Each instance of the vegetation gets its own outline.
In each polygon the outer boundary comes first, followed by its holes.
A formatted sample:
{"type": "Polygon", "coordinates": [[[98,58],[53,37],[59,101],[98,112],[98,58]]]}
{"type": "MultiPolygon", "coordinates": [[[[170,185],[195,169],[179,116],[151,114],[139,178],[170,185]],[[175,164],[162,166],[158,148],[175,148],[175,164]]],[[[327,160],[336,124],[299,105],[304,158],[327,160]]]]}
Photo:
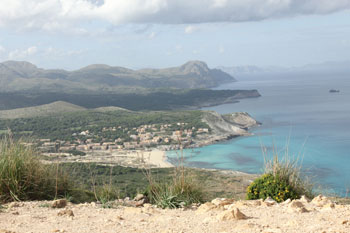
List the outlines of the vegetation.
{"type": "Polygon", "coordinates": [[[255,180],[247,189],[247,199],[267,199],[265,198],[270,197],[279,202],[289,199],[297,199],[304,195],[311,198],[313,196],[312,191],[312,186],[305,177],[302,177],[301,168],[298,163],[298,160],[291,160],[286,153],[286,155],[281,161],[276,154],[272,160],[265,161],[265,170],[263,175],[255,180]]]}
{"type": "Polygon", "coordinates": [[[44,164],[39,161],[39,153],[33,148],[24,145],[22,140],[14,140],[8,136],[1,140],[0,145],[0,202],[35,200],[51,200],[57,198],[64,198],[74,203],[98,201],[107,209],[110,205],[110,201],[120,198],[129,197],[133,198],[136,194],[141,193],[147,194],[152,202],[164,208],[171,208],[188,205],[212,199],[219,196],[224,197],[241,197],[243,187],[241,182],[245,178],[224,174],[218,171],[184,168],[175,168],[175,176],[173,168],[161,168],[148,170],[152,172],[151,181],[143,169],[82,163],[44,164]]]}
{"type": "Polygon", "coordinates": [[[40,162],[37,156],[37,152],[33,148],[25,146],[19,141],[15,141],[10,137],[5,137],[0,142],[0,202],[34,200],[38,200],[51,199],[65,195],[71,188],[71,184],[67,176],[62,171],[60,168],[54,165],[50,166],[45,165],[40,162]]]}
{"type": "Polygon", "coordinates": [[[257,97],[261,95],[255,90],[221,90],[191,89],[182,90],[175,89],[158,89],[154,90],[149,90],[144,93],[135,90],[131,93],[101,93],[83,94],[87,92],[78,94],[76,93],[73,94],[60,92],[42,92],[38,91],[25,93],[21,92],[4,93],[0,93],[0,110],[29,107],[47,104],[59,101],[63,101],[90,109],[95,108],[109,106],[115,106],[135,111],[152,110],[172,110],[177,109],[192,108],[205,105],[221,103],[229,99],[234,99],[236,96],[240,98],[249,97],[257,97]]]}
{"type": "Polygon", "coordinates": [[[86,140],[86,136],[78,134],[86,129],[92,134],[95,142],[102,142],[103,139],[110,141],[120,138],[126,141],[130,140],[128,131],[132,130],[132,128],[150,124],[175,124],[167,130],[172,131],[182,129],[191,129],[192,127],[201,128],[209,128],[206,124],[201,121],[202,111],[186,111],[154,112],[141,112],[119,111],[111,111],[101,112],[92,110],[70,113],[60,114],[52,116],[47,116],[30,118],[10,119],[6,119],[0,120],[0,130],[5,130],[9,128],[15,136],[21,137],[25,135],[36,138],[44,138],[51,139],[51,141],[58,140],[72,141],[76,139],[86,140]],[[117,127],[117,131],[103,131],[104,127],[117,127]],[[177,122],[188,123],[184,126],[176,126],[177,122]],[[117,126],[124,126],[119,128],[117,126]]]}

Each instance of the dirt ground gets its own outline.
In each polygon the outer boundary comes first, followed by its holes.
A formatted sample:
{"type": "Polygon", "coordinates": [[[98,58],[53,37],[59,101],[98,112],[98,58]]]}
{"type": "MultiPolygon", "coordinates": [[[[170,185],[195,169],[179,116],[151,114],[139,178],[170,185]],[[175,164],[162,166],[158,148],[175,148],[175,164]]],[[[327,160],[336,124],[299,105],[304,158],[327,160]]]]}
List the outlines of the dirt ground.
{"type": "Polygon", "coordinates": [[[306,199],[278,204],[271,200],[241,201],[236,201],[229,199],[215,199],[211,202],[185,209],[163,210],[147,204],[143,207],[133,207],[117,206],[113,208],[104,208],[100,205],[93,203],[74,205],[69,203],[64,208],[51,208],[52,202],[20,202],[4,205],[0,213],[0,232],[4,233],[39,232],[70,232],[74,233],[93,232],[170,232],[216,232],[272,232],[321,232],[342,232],[346,233],[350,232],[350,205],[335,204],[325,197],[317,197],[309,203],[306,199]]]}

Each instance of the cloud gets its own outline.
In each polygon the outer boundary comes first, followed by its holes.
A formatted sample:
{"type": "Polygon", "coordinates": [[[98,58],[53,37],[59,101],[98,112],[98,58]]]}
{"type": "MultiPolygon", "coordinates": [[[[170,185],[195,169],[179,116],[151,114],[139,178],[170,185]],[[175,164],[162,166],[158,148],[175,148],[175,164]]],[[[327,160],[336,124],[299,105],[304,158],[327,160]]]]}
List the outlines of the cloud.
{"type": "Polygon", "coordinates": [[[22,50],[17,49],[9,52],[8,57],[8,58],[12,60],[13,59],[20,59],[27,58],[37,53],[38,51],[37,47],[35,46],[33,46],[26,49],[22,50]]]}
{"type": "Polygon", "coordinates": [[[191,25],[190,25],[185,28],[185,32],[186,34],[190,34],[198,30],[197,29],[197,28],[191,25]]]}
{"type": "Polygon", "coordinates": [[[6,50],[4,47],[0,45],[0,54],[5,52],[6,50]]]}
{"type": "Polygon", "coordinates": [[[0,0],[0,26],[21,29],[25,28],[47,30],[60,30],[71,26],[76,27],[96,20],[106,22],[113,25],[119,25],[128,23],[141,24],[189,24],[219,22],[231,22],[254,21],[273,18],[289,17],[301,15],[320,14],[325,14],[350,9],[350,0],[190,0],[82,0],[0,0]]]}

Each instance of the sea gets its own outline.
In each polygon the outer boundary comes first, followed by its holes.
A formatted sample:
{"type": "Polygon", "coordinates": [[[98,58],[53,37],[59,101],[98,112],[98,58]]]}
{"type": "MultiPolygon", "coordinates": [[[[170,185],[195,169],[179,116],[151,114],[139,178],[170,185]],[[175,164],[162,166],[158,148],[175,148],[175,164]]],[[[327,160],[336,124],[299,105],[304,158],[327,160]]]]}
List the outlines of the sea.
{"type": "MultiPolygon", "coordinates": [[[[315,191],[329,195],[350,196],[350,74],[320,74],[297,72],[252,75],[244,77],[239,77],[237,82],[226,84],[214,89],[257,89],[262,96],[258,98],[243,99],[236,103],[203,108],[203,110],[213,110],[223,114],[235,112],[247,112],[263,125],[251,129],[252,136],[241,137],[211,145],[193,149],[184,149],[185,166],[215,169],[235,170],[247,173],[263,173],[264,159],[270,159],[276,154],[281,157],[287,154],[290,159],[296,161],[302,168],[303,174],[309,177],[315,185],[315,191]],[[330,89],[335,89],[341,91],[337,93],[329,93],[330,89]]],[[[168,151],[167,155],[170,162],[177,163],[177,159],[180,155],[180,151],[168,151]]]]}

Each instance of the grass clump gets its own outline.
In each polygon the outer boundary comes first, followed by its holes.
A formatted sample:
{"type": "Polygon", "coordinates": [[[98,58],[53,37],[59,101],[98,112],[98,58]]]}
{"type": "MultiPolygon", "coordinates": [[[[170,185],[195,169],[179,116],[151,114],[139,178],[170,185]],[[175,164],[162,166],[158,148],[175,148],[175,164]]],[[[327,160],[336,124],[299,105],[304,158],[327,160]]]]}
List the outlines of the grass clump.
{"type": "Polygon", "coordinates": [[[280,202],[284,201],[288,199],[297,199],[304,195],[310,198],[314,197],[313,196],[312,191],[312,184],[308,182],[307,178],[302,176],[301,170],[301,166],[298,161],[298,159],[290,159],[287,152],[282,159],[279,159],[278,154],[274,155],[272,159],[265,159],[265,163],[264,174],[260,177],[256,179],[248,186],[246,195],[248,200],[259,199],[265,199],[269,197],[273,198],[275,201],[280,202]]]}
{"type": "Polygon", "coordinates": [[[22,140],[13,140],[11,137],[7,136],[0,140],[0,202],[36,200],[48,200],[64,196],[69,192],[71,185],[67,177],[57,165],[46,165],[40,162],[38,158],[38,154],[36,150],[30,146],[26,146],[22,140]]]}
{"type": "Polygon", "coordinates": [[[177,180],[167,182],[157,182],[151,183],[146,193],[151,203],[155,204],[159,207],[164,209],[165,208],[178,208],[188,206],[194,203],[199,203],[203,202],[203,193],[201,189],[191,181],[184,181],[184,182],[177,180]]]}
{"type": "MultiPolygon", "coordinates": [[[[185,207],[190,205],[194,203],[202,203],[204,200],[204,195],[202,187],[191,180],[189,175],[186,171],[184,165],[184,161],[183,150],[181,149],[181,154],[178,159],[179,159],[178,165],[174,167],[174,172],[171,180],[156,181],[152,175],[150,170],[146,170],[145,174],[148,180],[149,184],[146,194],[151,202],[161,208],[176,208],[185,207]]],[[[180,148],[182,148],[180,143],[180,148]]]]}

